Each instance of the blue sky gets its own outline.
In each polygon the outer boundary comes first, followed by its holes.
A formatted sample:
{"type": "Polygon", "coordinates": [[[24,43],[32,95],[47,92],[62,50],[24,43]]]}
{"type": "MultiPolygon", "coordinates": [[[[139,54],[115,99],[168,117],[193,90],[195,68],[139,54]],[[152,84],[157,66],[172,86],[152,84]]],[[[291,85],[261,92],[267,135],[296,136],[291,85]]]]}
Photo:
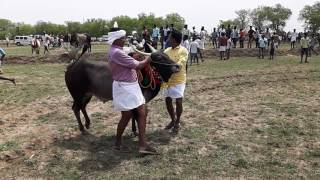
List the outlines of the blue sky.
{"type": "Polygon", "coordinates": [[[141,0],[129,1],[120,0],[116,1],[98,0],[49,0],[0,0],[1,8],[0,13],[0,17],[3,18],[9,19],[15,22],[23,22],[31,24],[35,24],[39,20],[62,24],[66,21],[81,21],[91,18],[97,18],[110,19],[115,16],[122,15],[127,15],[131,17],[137,17],[137,14],[143,12],[148,13],[152,12],[157,16],[164,16],[169,13],[178,13],[184,17],[189,27],[196,26],[198,30],[202,25],[209,31],[219,23],[219,20],[231,19],[236,17],[235,11],[241,9],[252,9],[257,7],[260,5],[267,5],[271,6],[277,3],[279,3],[293,11],[293,14],[287,23],[285,30],[291,30],[295,28],[301,31],[303,30],[302,26],[303,22],[297,20],[299,12],[305,5],[311,5],[315,3],[315,0],[292,1],[286,0],[243,0],[245,1],[237,0],[220,1],[208,0],[185,1],[163,0],[159,1],[141,0]]]}

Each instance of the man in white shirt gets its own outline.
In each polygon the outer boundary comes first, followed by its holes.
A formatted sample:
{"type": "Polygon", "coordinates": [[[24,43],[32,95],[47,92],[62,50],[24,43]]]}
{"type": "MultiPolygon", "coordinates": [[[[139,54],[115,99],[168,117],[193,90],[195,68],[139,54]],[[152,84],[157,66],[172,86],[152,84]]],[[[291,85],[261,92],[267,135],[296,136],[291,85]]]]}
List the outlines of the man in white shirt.
{"type": "Polygon", "coordinates": [[[294,49],[295,47],[295,43],[297,39],[298,35],[298,32],[297,34],[296,29],[294,29],[293,33],[291,35],[291,49],[294,49]]]}
{"type": "Polygon", "coordinates": [[[239,33],[236,26],[234,26],[234,28],[231,33],[231,37],[233,44],[233,48],[236,48],[237,42],[239,37],[239,33]]]}
{"type": "Polygon", "coordinates": [[[198,53],[199,44],[195,41],[197,40],[195,38],[190,44],[190,65],[192,65],[193,61],[194,63],[196,59],[197,60],[197,64],[199,64],[199,60],[197,55],[198,53]]]}
{"type": "Polygon", "coordinates": [[[189,25],[185,24],[183,29],[182,32],[182,37],[186,36],[185,35],[189,37],[190,37],[190,29],[189,31],[188,26],[189,25]]]}
{"type": "Polygon", "coordinates": [[[218,32],[219,32],[219,37],[223,36],[222,35],[223,32],[225,34],[226,33],[226,29],[225,29],[224,25],[222,25],[218,32]]]}

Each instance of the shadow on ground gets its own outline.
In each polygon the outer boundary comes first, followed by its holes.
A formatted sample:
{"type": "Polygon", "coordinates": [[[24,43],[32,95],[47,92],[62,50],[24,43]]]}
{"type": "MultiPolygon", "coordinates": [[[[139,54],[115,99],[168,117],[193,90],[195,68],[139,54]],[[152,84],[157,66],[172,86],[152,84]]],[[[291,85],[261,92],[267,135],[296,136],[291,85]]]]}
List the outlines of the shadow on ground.
{"type": "MultiPolygon", "coordinates": [[[[80,134],[74,137],[67,139],[59,139],[53,143],[53,145],[68,150],[81,152],[86,157],[78,158],[81,159],[78,163],[78,169],[86,172],[91,171],[97,171],[110,170],[116,167],[124,161],[138,159],[143,158],[138,152],[138,138],[136,137],[124,136],[124,143],[133,151],[129,153],[118,152],[112,149],[114,143],[115,137],[114,135],[108,135],[96,136],[89,133],[85,135],[80,134]]],[[[168,132],[164,130],[158,130],[151,133],[147,134],[148,142],[157,149],[161,148],[160,147],[168,144],[173,136],[168,132]]]]}

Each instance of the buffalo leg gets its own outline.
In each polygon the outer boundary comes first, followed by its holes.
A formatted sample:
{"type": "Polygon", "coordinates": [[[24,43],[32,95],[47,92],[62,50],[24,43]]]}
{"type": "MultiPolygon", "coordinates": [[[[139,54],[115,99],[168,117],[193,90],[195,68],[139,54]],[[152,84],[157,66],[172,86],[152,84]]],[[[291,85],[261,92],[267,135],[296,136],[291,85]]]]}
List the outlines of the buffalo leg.
{"type": "Polygon", "coordinates": [[[83,48],[82,52],[78,59],[80,59],[84,53],[88,50],[88,45],[84,45],[83,48]]]}
{"type": "Polygon", "coordinates": [[[138,123],[137,120],[137,113],[136,109],[133,110],[132,123],[132,132],[134,136],[138,136],[139,135],[137,131],[136,122],[138,123]]]}
{"type": "Polygon", "coordinates": [[[85,120],[85,126],[88,130],[90,127],[90,119],[86,111],[86,106],[90,101],[92,96],[90,97],[85,98],[84,103],[82,105],[81,110],[84,116],[85,120]]]}
{"type": "Polygon", "coordinates": [[[76,117],[79,127],[79,128],[81,132],[85,132],[84,126],[83,125],[81,121],[80,114],[80,107],[78,103],[76,102],[75,101],[72,108],[76,117]]]}
{"type": "Polygon", "coordinates": [[[12,78],[8,78],[1,76],[0,75],[0,80],[5,80],[10,81],[15,85],[16,85],[15,81],[16,80],[12,78]]]}

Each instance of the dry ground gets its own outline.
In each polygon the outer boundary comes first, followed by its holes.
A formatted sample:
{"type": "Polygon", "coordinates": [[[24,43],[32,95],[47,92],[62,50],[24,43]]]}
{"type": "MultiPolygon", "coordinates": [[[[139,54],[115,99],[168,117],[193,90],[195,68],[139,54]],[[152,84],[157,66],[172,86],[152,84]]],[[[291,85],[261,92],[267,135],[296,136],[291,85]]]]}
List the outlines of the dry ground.
{"type": "MultiPolygon", "coordinates": [[[[176,136],[162,129],[169,122],[163,100],[160,95],[149,104],[147,137],[161,154],[157,156],[139,157],[137,153],[125,154],[118,153],[111,150],[119,114],[113,111],[110,101],[104,104],[95,99],[89,105],[88,110],[93,123],[88,135],[83,135],[79,132],[75,118],[71,110],[72,100],[64,84],[64,72],[66,64],[27,64],[23,65],[11,64],[4,66],[5,75],[16,77],[17,81],[16,87],[6,82],[0,82],[0,179],[30,178],[75,179],[172,179],[207,179],[232,177],[257,179],[280,178],[295,178],[320,179],[320,173],[320,93],[320,57],[313,57],[309,64],[299,64],[299,57],[278,57],[274,61],[251,58],[236,58],[229,61],[218,61],[214,59],[206,59],[205,63],[189,67],[187,88],[184,103],[183,123],[181,133],[176,136]]],[[[137,138],[131,138],[130,128],[127,128],[125,142],[136,151],[137,138]]]]}

